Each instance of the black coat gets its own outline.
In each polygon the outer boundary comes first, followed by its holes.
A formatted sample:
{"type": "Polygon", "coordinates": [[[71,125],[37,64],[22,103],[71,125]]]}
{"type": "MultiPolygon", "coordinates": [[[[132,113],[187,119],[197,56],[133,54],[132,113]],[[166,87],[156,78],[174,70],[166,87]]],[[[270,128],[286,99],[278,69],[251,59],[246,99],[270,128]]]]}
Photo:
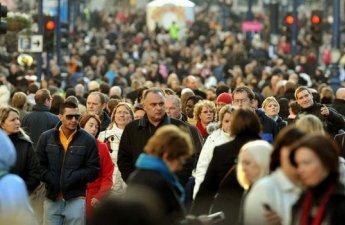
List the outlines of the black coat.
{"type": "Polygon", "coordinates": [[[185,214],[186,214],[184,206],[179,202],[179,193],[173,186],[173,185],[166,181],[164,177],[157,171],[145,169],[137,169],[132,173],[128,179],[128,187],[129,189],[136,186],[142,186],[152,191],[158,198],[161,202],[163,209],[162,210],[166,216],[166,220],[167,224],[177,224],[178,221],[184,218],[185,214]]]}
{"type": "Polygon", "coordinates": [[[41,134],[46,131],[55,127],[58,122],[59,124],[59,120],[58,116],[50,112],[48,107],[44,105],[36,105],[33,107],[33,111],[26,115],[23,119],[21,123],[21,125],[26,132],[30,137],[35,147],[41,134]]]}
{"type": "Polygon", "coordinates": [[[40,138],[37,145],[37,153],[40,164],[40,172],[42,181],[45,182],[47,192],[46,197],[54,201],[60,192],[62,192],[64,199],[68,200],[80,196],[85,196],[87,183],[94,181],[98,176],[100,165],[100,160],[96,141],[92,136],[82,129],[78,127],[77,131],[69,145],[67,151],[65,152],[59,138],[59,128],[61,124],[60,122],[56,127],[43,133],[40,138]]]}
{"type": "Polygon", "coordinates": [[[345,100],[341,99],[334,99],[333,104],[332,102],[332,107],[339,113],[343,115],[341,116],[345,116],[345,100]]]}
{"type": "MultiPolygon", "coordinates": [[[[215,147],[213,156],[206,173],[205,178],[195,198],[194,204],[192,208],[192,214],[197,215],[203,214],[207,214],[214,200],[215,196],[219,190],[220,184],[223,179],[225,175],[237,162],[238,153],[243,145],[250,141],[260,139],[259,134],[249,134],[244,133],[237,135],[235,139],[222,145],[215,147]]],[[[234,213],[232,215],[227,217],[227,221],[237,221],[238,217],[238,213],[242,194],[240,193],[239,195],[231,197],[236,199],[236,201],[229,203],[225,203],[225,205],[228,205],[227,208],[231,207],[231,209],[225,211],[231,211],[234,213]]],[[[228,193],[234,192],[238,194],[239,186],[237,180],[229,179],[231,186],[227,182],[228,193]]],[[[218,201],[217,205],[223,205],[223,203],[219,203],[222,199],[218,198],[217,201],[218,201]]],[[[219,206],[217,209],[221,210],[219,206]]],[[[230,224],[236,224],[234,223],[227,223],[230,224]]],[[[226,209],[224,207],[223,211],[226,209]]]]}
{"type": "Polygon", "coordinates": [[[200,135],[196,127],[190,125],[184,122],[170,117],[165,115],[161,123],[156,127],[150,124],[146,115],[141,119],[135,120],[126,125],[122,135],[119,147],[118,158],[118,167],[121,172],[122,178],[126,181],[129,176],[135,169],[135,163],[141,152],[143,152],[144,147],[150,138],[155,132],[159,127],[169,124],[172,124],[177,126],[186,128],[191,136],[194,148],[194,155],[187,162],[184,166],[183,170],[177,174],[181,184],[184,186],[187,182],[189,177],[196,164],[197,158],[201,150],[202,146],[202,140],[200,135]]]}
{"type": "Polygon", "coordinates": [[[331,107],[327,106],[329,110],[329,114],[330,115],[326,116],[321,115],[321,108],[323,105],[319,103],[314,103],[311,107],[307,108],[306,109],[302,108],[298,115],[299,118],[302,115],[311,114],[315,115],[317,117],[323,122],[325,130],[331,135],[333,136],[337,134],[340,129],[345,129],[345,122],[343,116],[331,107]]]}
{"type": "Polygon", "coordinates": [[[40,183],[40,177],[39,162],[34,151],[32,143],[29,138],[25,136],[21,133],[20,133],[10,135],[9,136],[15,147],[17,156],[15,165],[11,168],[10,173],[16,174],[22,178],[26,184],[29,193],[32,193],[40,183]]]}

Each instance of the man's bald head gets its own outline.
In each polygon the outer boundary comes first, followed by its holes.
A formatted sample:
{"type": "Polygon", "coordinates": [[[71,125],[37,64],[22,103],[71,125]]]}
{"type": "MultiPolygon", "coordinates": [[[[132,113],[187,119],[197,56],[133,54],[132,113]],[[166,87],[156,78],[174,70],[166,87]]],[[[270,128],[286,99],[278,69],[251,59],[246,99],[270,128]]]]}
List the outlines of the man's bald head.
{"type": "Polygon", "coordinates": [[[336,99],[340,99],[345,100],[345,88],[339,88],[336,92],[336,99]]]}

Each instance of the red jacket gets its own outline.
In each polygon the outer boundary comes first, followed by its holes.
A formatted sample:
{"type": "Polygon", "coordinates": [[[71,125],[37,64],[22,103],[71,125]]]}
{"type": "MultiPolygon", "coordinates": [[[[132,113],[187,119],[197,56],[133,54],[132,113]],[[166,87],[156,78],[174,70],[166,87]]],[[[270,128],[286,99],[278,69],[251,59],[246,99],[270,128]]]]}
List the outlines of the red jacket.
{"type": "Polygon", "coordinates": [[[87,218],[90,218],[92,214],[93,208],[91,205],[91,198],[95,198],[99,200],[107,194],[110,190],[112,186],[113,182],[112,177],[114,170],[114,165],[111,159],[109,150],[106,144],[99,141],[97,141],[100,159],[100,169],[98,177],[95,181],[92,182],[87,184],[86,205],[86,212],[87,218]]]}

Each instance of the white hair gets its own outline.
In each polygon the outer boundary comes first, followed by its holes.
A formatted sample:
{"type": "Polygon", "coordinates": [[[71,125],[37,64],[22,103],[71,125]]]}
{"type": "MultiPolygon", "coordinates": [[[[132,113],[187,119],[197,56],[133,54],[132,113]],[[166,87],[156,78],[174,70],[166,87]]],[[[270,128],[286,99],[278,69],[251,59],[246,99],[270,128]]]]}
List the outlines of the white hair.
{"type": "Polygon", "coordinates": [[[110,88],[109,92],[109,96],[111,96],[115,95],[119,97],[123,96],[122,95],[122,89],[118,86],[114,86],[110,88]]]}

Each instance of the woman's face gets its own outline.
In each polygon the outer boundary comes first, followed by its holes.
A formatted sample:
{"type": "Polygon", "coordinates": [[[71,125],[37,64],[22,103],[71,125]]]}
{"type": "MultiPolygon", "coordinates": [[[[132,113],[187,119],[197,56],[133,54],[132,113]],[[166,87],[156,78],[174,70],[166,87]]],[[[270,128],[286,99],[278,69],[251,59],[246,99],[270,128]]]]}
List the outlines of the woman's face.
{"type": "Polygon", "coordinates": [[[307,187],[314,187],[321,183],[328,175],[329,173],[328,169],[324,166],[319,158],[310,148],[306,147],[302,147],[298,149],[297,148],[295,155],[295,160],[297,164],[297,172],[300,178],[303,185],[307,187]]]}
{"type": "Polygon", "coordinates": [[[213,112],[212,108],[205,106],[203,106],[201,112],[199,116],[201,123],[206,125],[213,121],[214,119],[214,110],[213,112]]]}
{"type": "Polygon", "coordinates": [[[195,105],[193,101],[194,100],[188,100],[186,104],[185,110],[187,115],[189,118],[193,118],[194,110],[194,105],[195,105]]]}
{"type": "Polygon", "coordinates": [[[274,101],[269,102],[264,108],[264,112],[265,110],[266,115],[270,116],[274,116],[278,115],[279,111],[279,104],[274,101]]]}
{"type": "Polygon", "coordinates": [[[19,116],[16,112],[12,111],[11,111],[8,116],[5,120],[1,125],[1,127],[8,135],[20,132],[20,123],[19,116]]]}
{"type": "Polygon", "coordinates": [[[225,113],[221,122],[222,124],[222,128],[224,132],[230,134],[231,117],[231,114],[227,112],[228,113],[225,113]]]}
{"type": "Polygon", "coordinates": [[[118,106],[115,113],[115,122],[118,128],[124,129],[124,128],[128,123],[132,121],[132,118],[129,110],[124,106],[118,106]]]}
{"type": "Polygon", "coordinates": [[[245,152],[242,152],[240,157],[239,158],[239,164],[240,162],[244,173],[246,177],[250,182],[252,184],[258,179],[259,179],[261,171],[253,156],[247,151],[243,151],[245,152]]]}
{"type": "Polygon", "coordinates": [[[99,129],[99,125],[96,119],[92,117],[86,122],[86,123],[84,127],[85,132],[86,131],[93,136],[96,137],[97,134],[99,129]]]}
{"type": "Polygon", "coordinates": [[[280,155],[280,166],[282,170],[290,179],[294,181],[298,181],[299,180],[296,168],[292,165],[289,158],[291,150],[289,146],[284,146],[281,148],[280,155]]]}

